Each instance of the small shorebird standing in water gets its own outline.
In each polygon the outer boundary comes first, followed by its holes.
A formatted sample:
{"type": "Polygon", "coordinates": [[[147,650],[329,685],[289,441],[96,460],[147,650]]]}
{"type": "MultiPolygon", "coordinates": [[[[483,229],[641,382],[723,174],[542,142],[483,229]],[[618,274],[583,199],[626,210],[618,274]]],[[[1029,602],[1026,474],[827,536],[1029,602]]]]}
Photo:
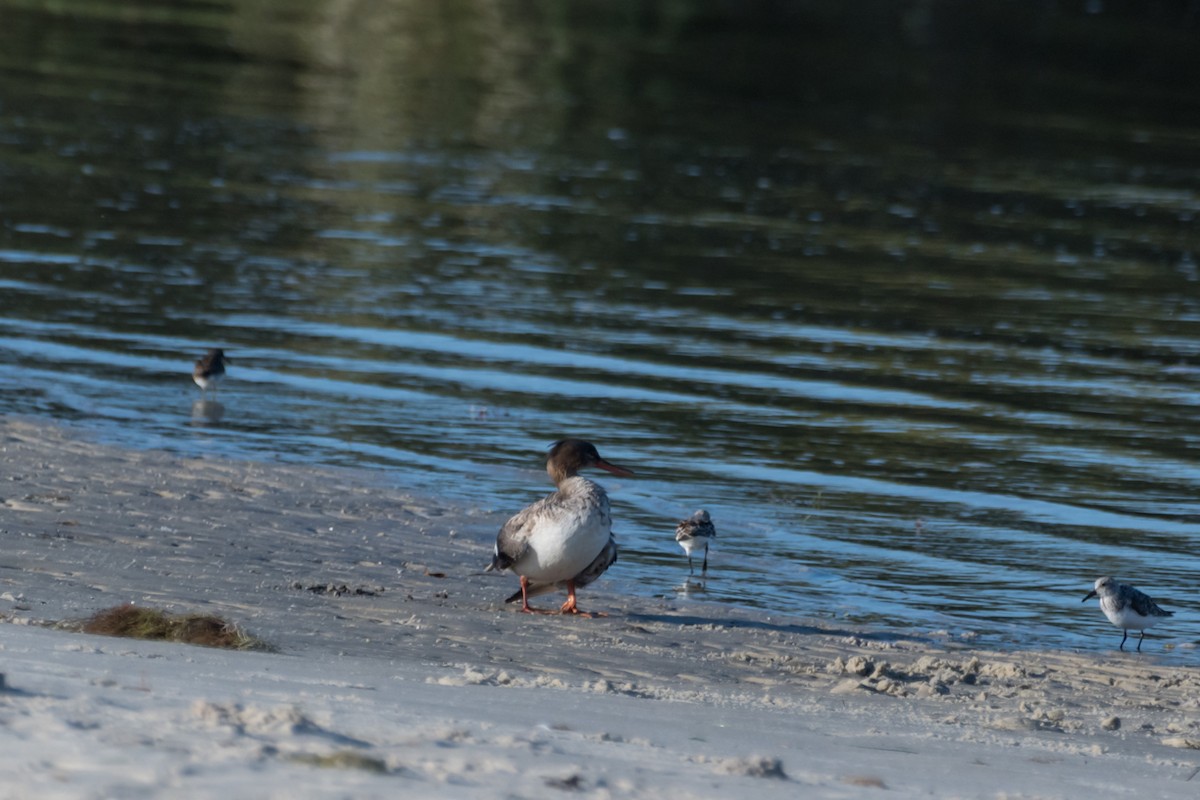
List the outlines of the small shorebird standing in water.
{"type": "Polygon", "coordinates": [[[707,573],[707,558],[710,541],[716,538],[716,531],[709,514],[706,510],[698,510],[690,517],[679,522],[676,529],[675,539],[687,554],[689,566],[689,575],[695,574],[692,559],[692,553],[694,549],[703,547],[704,557],[702,567],[702,575],[707,573]]]}
{"type": "Polygon", "coordinates": [[[1111,577],[1100,577],[1095,583],[1094,589],[1086,595],[1082,603],[1099,595],[1101,609],[1112,624],[1123,629],[1124,635],[1119,647],[1122,651],[1130,629],[1137,629],[1141,631],[1137,649],[1139,653],[1146,629],[1168,617],[1173,616],[1174,612],[1161,609],[1151,597],[1133,587],[1119,583],[1111,577]]]}
{"type": "Polygon", "coordinates": [[[207,354],[196,361],[192,374],[194,382],[205,392],[210,388],[216,391],[217,385],[224,376],[226,363],[232,363],[230,359],[226,358],[222,349],[215,348],[209,350],[207,354]]]}
{"type": "Polygon", "coordinates": [[[507,598],[506,602],[522,601],[522,611],[526,613],[552,613],[529,607],[528,598],[564,587],[569,595],[559,613],[592,616],[577,609],[575,590],[594,581],[617,560],[617,546],[611,532],[611,517],[608,496],[600,485],[577,474],[582,468],[597,467],[619,476],[632,476],[632,471],[605,461],[591,443],[578,439],[564,439],[551,446],[545,468],[558,488],[555,492],[520,511],[503,525],[498,535],[492,561],[485,571],[510,569],[520,576],[520,590],[507,598]]]}

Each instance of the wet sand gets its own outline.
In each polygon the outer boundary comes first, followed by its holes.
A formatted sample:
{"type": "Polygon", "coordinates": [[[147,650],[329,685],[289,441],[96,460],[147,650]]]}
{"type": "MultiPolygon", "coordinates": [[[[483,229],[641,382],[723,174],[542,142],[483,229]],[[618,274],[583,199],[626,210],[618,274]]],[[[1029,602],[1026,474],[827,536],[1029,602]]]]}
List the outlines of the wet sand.
{"type": "Polygon", "coordinates": [[[515,588],[515,577],[483,573],[495,532],[508,513],[533,498],[515,498],[510,510],[457,508],[395,488],[382,473],[184,457],[98,445],[71,429],[26,418],[0,418],[0,616],[0,668],[7,680],[0,707],[0,797],[391,797],[406,793],[437,797],[859,797],[886,790],[888,796],[1195,797],[1200,788],[1200,669],[1159,664],[1152,653],[994,652],[875,630],[845,630],[817,621],[743,612],[678,599],[656,600],[616,595],[604,579],[580,593],[581,607],[609,614],[597,619],[523,615],[500,601],[515,588]],[[174,611],[216,613],[274,646],[274,652],[237,652],[91,636],[43,626],[128,602],[174,611]]]}

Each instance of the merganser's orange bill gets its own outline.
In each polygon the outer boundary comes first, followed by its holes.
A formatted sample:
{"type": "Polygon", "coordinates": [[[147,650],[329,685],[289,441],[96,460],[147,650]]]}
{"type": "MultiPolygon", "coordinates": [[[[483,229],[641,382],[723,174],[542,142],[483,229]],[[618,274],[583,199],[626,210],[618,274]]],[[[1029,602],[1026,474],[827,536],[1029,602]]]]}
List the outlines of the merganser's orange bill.
{"type": "Polygon", "coordinates": [[[618,465],[613,464],[601,458],[596,461],[593,465],[617,476],[628,477],[635,475],[633,471],[618,465]]]}

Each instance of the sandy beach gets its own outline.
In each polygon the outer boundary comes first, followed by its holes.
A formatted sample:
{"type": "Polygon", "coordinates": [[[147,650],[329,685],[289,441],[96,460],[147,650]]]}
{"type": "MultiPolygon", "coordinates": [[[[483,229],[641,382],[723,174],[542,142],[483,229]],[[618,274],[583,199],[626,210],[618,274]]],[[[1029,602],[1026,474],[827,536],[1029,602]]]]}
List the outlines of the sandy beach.
{"type": "Polygon", "coordinates": [[[100,445],[71,429],[27,418],[0,418],[0,618],[0,672],[0,798],[589,797],[1196,797],[1200,789],[1200,670],[1159,663],[1149,637],[1144,654],[1116,652],[1119,631],[1105,627],[1115,649],[1098,653],[978,650],[962,644],[726,609],[680,599],[658,600],[620,596],[605,579],[580,592],[581,607],[609,614],[596,619],[527,616],[502,603],[517,580],[483,572],[499,523],[532,497],[515,498],[509,509],[470,509],[407,494],[379,473],[183,457],[100,445]],[[269,652],[234,651],[88,635],[52,627],[122,603],[220,615],[272,646],[269,652]]]}

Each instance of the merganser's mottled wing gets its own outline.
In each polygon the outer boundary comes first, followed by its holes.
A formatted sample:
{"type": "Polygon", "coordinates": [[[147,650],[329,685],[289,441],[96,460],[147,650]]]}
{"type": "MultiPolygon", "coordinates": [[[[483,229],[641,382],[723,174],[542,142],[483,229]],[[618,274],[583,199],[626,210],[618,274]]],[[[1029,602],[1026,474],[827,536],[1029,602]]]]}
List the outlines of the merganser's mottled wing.
{"type": "Polygon", "coordinates": [[[484,571],[503,570],[507,569],[524,555],[528,547],[529,540],[538,523],[547,517],[553,515],[560,503],[556,492],[543,498],[521,510],[505,522],[498,533],[492,562],[484,571]]]}
{"type": "Polygon", "coordinates": [[[611,534],[608,543],[596,558],[588,567],[575,577],[574,582],[577,588],[586,586],[595,581],[611,567],[618,559],[618,548],[615,538],[611,534]]]}

